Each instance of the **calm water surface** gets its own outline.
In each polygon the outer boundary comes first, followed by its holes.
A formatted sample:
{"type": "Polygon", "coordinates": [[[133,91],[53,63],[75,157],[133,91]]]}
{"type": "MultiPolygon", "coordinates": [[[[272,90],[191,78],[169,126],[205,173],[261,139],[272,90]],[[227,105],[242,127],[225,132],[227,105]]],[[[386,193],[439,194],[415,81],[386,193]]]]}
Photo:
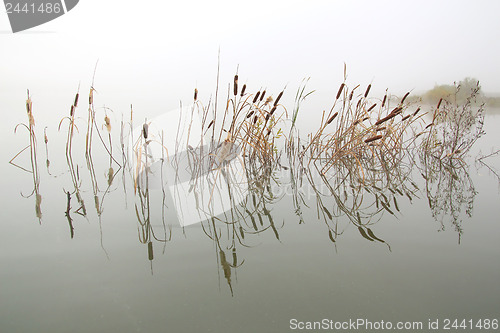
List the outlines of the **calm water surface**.
{"type": "MultiPolygon", "coordinates": [[[[499,180],[491,170],[474,159],[480,151],[485,155],[499,148],[499,115],[486,116],[486,135],[479,140],[467,160],[468,170],[456,175],[458,184],[473,184],[474,190],[467,187],[447,198],[444,190],[442,205],[447,203],[459,212],[455,224],[449,213],[439,213],[439,207],[430,210],[424,180],[416,170],[412,173],[415,184],[411,198],[396,193],[398,208],[391,206],[393,214],[380,212],[369,227],[376,238],[366,237],[344,216],[328,218],[321,209],[313,192],[305,190],[300,219],[292,195],[286,193],[266,206],[267,214],[253,215],[254,221],[247,218],[244,238],[229,226],[220,222],[191,225],[181,228],[170,208],[165,210],[165,227],[161,217],[161,189],[151,190],[151,225],[141,225],[140,201],[134,194],[134,184],[115,167],[112,172],[118,172],[108,188],[109,162],[96,147],[95,178],[99,185],[97,208],[84,154],[84,129],[75,140],[74,162],[77,185],[87,213],[83,214],[74,192],[71,197],[70,221],[66,215],[67,193],[75,190],[64,152],[65,131],[58,133],[55,124],[37,124],[41,206],[42,217],[37,219],[35,195],[24,199],[34,189],[31,175],[7,163],[29,140],[26,132],[11,134],[16,123],[25,119],[15,118],[1,125],[5,147],[3,154],[2,219],[0,226],[0,332],[290,332],[290,320],[319,321],[325,318],[337,321],[364,319],[372,321],[423,321],[425,332],[429,319],[500,319],[500,267],[499,180]],[[46,154],[43,138],[43,126],[48,126],[50,168],[45,167],[46,154]],[[213,226],[220,236],[218,243],[209,236],[213,226]],[[338,225],[339,236],[332,242],[330,231],[338,225]],[[259,232],[252,232],[252,223],[256,224],[259,232]],[[469,177],[471,182],[458,182],[469,177]],[[152,243],[144,242],[145,234],[152,243]]],[[[499,156],[484,159],[493,170],[500,170],[499,156]]],[[[323,204],[334,211],[334,199],[325,197],[323,204]]],[[[367,192],[367,201],[375,197],[367,192]]]]}

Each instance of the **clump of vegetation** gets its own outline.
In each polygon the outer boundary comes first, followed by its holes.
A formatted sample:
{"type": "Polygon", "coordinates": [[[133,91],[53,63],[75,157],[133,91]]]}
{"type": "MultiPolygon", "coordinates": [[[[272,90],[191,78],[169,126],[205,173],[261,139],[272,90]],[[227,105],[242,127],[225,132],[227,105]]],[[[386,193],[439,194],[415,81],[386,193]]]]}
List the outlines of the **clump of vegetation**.
{"type": "MultiPolygon", "coordinates": [[[[133,138],[133,112],[131,107],[129,125],[122,120],[119,133],[112,131],[113,121],[104,108],[104,124],[98,126],[94,98],[95,90],[92,83],[89,94],[85,150],[73,148],[73,137],[79,135],[75,122],[79,93],[75,96],[70,109],[66,141],[66,156],[74,190],[66,193],[67,199],[66,214],[73,239],[74,229],[70,201],[74,193],[78,202],[76,213],[88,218],[82,195],[88,192],[94,195],[95,208],[100,226],[105,196],[110,192],[117,171],[112,168],[113,162],[123,169],[123,188],[126,196],[125,175],[133,176],[135,208],[139,241],[146,246],[152,269],[154,242],[168,243],[172,238],[172,229],[165,223],[166,188],[177,180],[178,159],[187,156],[190,176],[188,193],[194,194],[203,232],[215,243],[221,271],[232,291],[232,272],[245,262],[237,254],[239,247],[252,246],[252,236],[268,232],[279,241],[284,222],[272,215],[272,205],[286,195],[283,187],[289,186],[294,208],[300,223],[304,223],[302,208],[316,206],[317,216],[325,223],[325,236],[336,246],[347,227],[353,225],[363,239],[391,249],[388,240],[376,230],[375,224],[384,216],[399,216],[402,200],[411,201],[422,193],[426,195],[434,217],[444,230],[444,218],[450,216],[457,232],[462,236],[461,213],[471,214],[475,191],[463,161],[473,145],[483,135],[484,105],[480,103],[482,96],[477,80],[467,79],[454,86],[438,86],[422,98],[437,105],[428,112],[418,106],[409,92],[396,98],[387,93],[380,98],[370,96],[371,86],[350,85],[344,69],[344,80],[333,93],[331,106],[323,112],[315,130],[304,136],[299,135],[297,121],[303,111],[305,99],[314,92],[306,92],[307,79],[299,88],[291,114],[281,102],[285,89],[272,94],[264,89],[254,91],[245,85],[240,86],[238,73],[234,76],[222,104],[218,102],[219,88],[217,83],[215,99],[205,103],[199,99],[198,89],[194,90],[193,107],[187,109],[187,118],[199,115],[202,135],[198,147],[177,147],[176,151],[168,151],[164,144],[164,132],[158,133],[146,119],[133,138]],[[202,204],[208,202],[208,206],[219,198],[217,177],[224,177],[228,193],[239,185],[246,193],[241,201],[232,199],[230,209],[216,216],[202,204]],[[155,171],[150,168],[153,159],[161,162],[159,182],[162,190],[161,217],[163,236],[155,230],[153,179],[155,171]],[[99,166],[94,164],[93,139],[97,133],[106,157],[107,189],[101,190],[98,185],[99,166]],[[73,154],[80,153],[85,156],[92,191],[80,190],[82,179],[78,163],[73,161],[73,154]],[[239,162],[245,184],[238,184],[230,177],[232,160],[239,162]],[[416,169],[426,181],[422,191],[412,178],[416,169]],[[122,165],[118,164],[113,155],[113,142],[121,147],[122,165]],[[152,156],[151,145],[161,146],[161,156],[152,156]],[[176,176],[164,179],[163,172],[173,170],[176,176]],[[209,199],[201,187],[206,183],[210,185],[209,199]],[[132,145],[125,148],[127,134],[132,145]],[[109,133],[105,141],[100,131],[109,133]],[[277,141],[285,142],[283,149],[277,141]]],[[[27,96],[28,125],[22,124],[30,133],[30,144],[10,161],[29,148],[31,153],[31,168],[23,169],[33,174],[37,216],[41,217],[38,170],[36,164],[36,140],[31,98],[27,96]]],[[[180,121],[176,133],[167,133],[171,137],[179,138],[182,131],[191,134],[192,121],[183,127],[180,121]]],[[[48,152],[48,140],[45,134],[45,145],[48,152]]]]}
{"type": "Polygon", "coordinates": [[[487,106],[496,108],[500,107],[500,97],[487,96],[482,92],[478,79],[467,77],[457,83],[451,85],[449,84],[437,85],[420,96],[415,96],[413,101],[420,100],[425,103],[435,105],[440,99],[450,103],[460,104],[469,103],[473,105],[479,105],[483,104],[487,106]],[[471,95],[475,95],[472,101],[471,99],[471,95]]]}

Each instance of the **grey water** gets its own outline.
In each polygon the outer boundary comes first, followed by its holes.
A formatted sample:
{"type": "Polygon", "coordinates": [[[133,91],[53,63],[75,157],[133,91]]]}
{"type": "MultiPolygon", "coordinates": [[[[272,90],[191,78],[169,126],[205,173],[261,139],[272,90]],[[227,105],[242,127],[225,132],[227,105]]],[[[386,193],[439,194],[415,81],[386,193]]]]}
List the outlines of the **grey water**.
{"type": "MultiPolygon", "coordinates": [[[[486,135],[479,139],[465,160],[467,168],[455,175],[444,173],[443,177],[461,187],[459,191],[451,187],[433,195],[442,199],[440,207],[430,207],[425,181],[418,171],[412,172],[413,192],[409,195],[393,193],[398,203],[376,214],[368,226],[373,235],[365,235],[344,215],[323,212],[315,192],[304,189],[299,212],[292,191],[281,191],[267,200],[264,212],[246,215],[242,222],[244,232],[230,224],[212,220],[183,227],[178,223],[169,200],[162,209],[162,192],[158,189],[150,192],[150,206],[146,207],[135,192],[133,180],[109,160],[96,143],[95,178],[99,189],[94,188],[84,156],[85,144],[83,125],[74,141],[74,174],[70,173],[64,151],[65,133],[50,123],[47,152],[43,140],[43,120],[37,125],[40,210],[38,217],[32,175],[6,162],[29,142],[29,135],[21,128],[13,134],[15,123],[24,121],[22,112],[0,126],[6,140],[2,165],[2,216],[0,227],[0,332],[287,332],[296,329],[295,323],[321,322],[325,319],[340,322],[363,320],[374,322],[422,322],[422,331],[430,331],[428,322],[439,320],[440,329],[450,320],[491,322],[500,319],[500,270],[499,177],[500,160],[497,154],[479,162],[478,158],[499,149],[500,116],[488,111],[485,120],[486,135]],[[82,202],[76,197],[77,188],[82,202]]],[[[336,207],[331,197],[322,197],[324,206],[336,207]]],[[[365,203],[373,199],[373,195],[365,193],[365,203]]],[[[480,331],[475,325],[470,331],[480,331]]],[[[23,156],[20,163],[29,161],[23,156]]]]}

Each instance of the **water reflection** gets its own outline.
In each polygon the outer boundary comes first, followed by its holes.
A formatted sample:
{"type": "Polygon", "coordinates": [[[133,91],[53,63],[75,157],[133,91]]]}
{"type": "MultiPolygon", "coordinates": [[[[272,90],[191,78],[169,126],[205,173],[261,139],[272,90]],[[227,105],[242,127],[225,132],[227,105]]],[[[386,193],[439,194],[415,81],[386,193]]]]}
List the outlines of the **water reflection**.
{"type": "MultiPolygon", "coordinates": [[[[144,122],[134,129],[132,107],[129,122],[120,121],[119,139],[113,139],[113,124],[108,115],[109,108],[102,108],[104,122],[99,127],[94,102],[94,88],[90,88],[85,147],[85,158],[90,184],[84,187],[78,164],[81,157],[73,158],[73,137],[78,134],[74,119],[79,96],[77,92],[69,117],[62,119],[68,121],[66,137],[66,162],[73,189],[66,192],[66,217],[72,238],[76,237],[71,208],[71,196],[76,196],[78,208],[72,212],[90,220],[83,198],[87,192],[92,194],[101,237],[101,246],[106,254],[102,228],[105,199],[113,192],[123,195],[125,209],[132,195],[139,242],[145,246],[152,274],[156,243],[162,245],[175,240],[175,230],[180,230],[185,237],[187,226],[197,225],[215,248],[215,257],[221,278],[233,294],[236,270],[246,262],[240,255],[241,249],[255,246],[263,233],[280,242],[286,222],[278,207],[290,205],[300,225],[305,223],[305,211],[313,211],[324,226],[324,232],[335,248],[349,226],[354,226],[362,239],[391,250],[390,241],[375,226],[386,217],[402,217],[406,207],[421,196],[426,196],[433,216],[443,231],[450,222],[461,240],[463,232],[463,215],[470,217],[476,192],[465,161],[472,145],[482,135],[483,107],[475,109],[470,102],[460,106],[441,101],[432,111],[430,122],[421,108],[405,102],[408,94],[397,100],[386,94],[382,99],[369,98],[370,86],[361,92],[359,86],[349,88],[347,82],[341,84],[330,111],[324,113],[317,130],[304,138],[299,135],[295,122],[300,103],[307,95],[303,86],[297,97],[297,104],[291,117],[279,102],[283,92],[272,98],[263,90],[253,94],[246,92],[246,85],[239,91],[237,75],[233,82],[233,94],[229,96],[222,111],[212,101],[206,106],[197,100],[197,91],[192,105],[144,122]],[[113,154],[113,142],[119,142],[121,164],[113,154]],[[93,151],[95,134],[100,153],[93,151]],[[107,143],[100,131],[108,133],[107,143]],[[117,184],[116,177],[120,173],[121,184],[117,184]]],[[[31,170],[23,169],[33,174],[34,189],[31,195],[36,194],[36,216],[41,219],[38,171],[36,161],[36,138],[34,134],[30,99],[28,95],[29,126],[22,124],[30,133],[30,145],[13,158],[29,148],[31,152],[31,170]]],[[[47,159],[49,142],[44,131],[47,159]]]]}
{"type": "Polygon", "coordinates": [[[25,195],[21,192],[21,196],[28,198],[34,195],[35,197],[35,214],[41,224],[42,212],[41,207],[42,197],[40,193],[40,178],[37,160],[37,140],[35,130],[35,120],[33,114],[33,104],[28,90],[27,95],[26,108],[28,119],[28,124],[20,123],[15,127],[14,131],[16,134],[18,127],[23,127],[27,129],[29,133],[29,145],[18,152],[9,162],[11,164],[24,171],[32,174],[33,184],[33,189],[29,195],[25,195]],[[29,168],[23,167],[14,162],[22,153],[29,149],[30,156],[30,164],[29,168]]]}

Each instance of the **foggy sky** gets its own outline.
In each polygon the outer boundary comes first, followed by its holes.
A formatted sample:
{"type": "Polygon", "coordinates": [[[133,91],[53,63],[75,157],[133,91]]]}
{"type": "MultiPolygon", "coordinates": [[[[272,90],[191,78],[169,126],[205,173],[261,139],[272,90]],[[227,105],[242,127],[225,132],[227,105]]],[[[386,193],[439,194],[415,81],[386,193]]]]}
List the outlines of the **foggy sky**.
{"type": "Polygon", "coordinates": [[[59,93],[71,98],[78,87],[90,84],[95,64],[99,61],[95,85],[111,99],[123,101],[123,106],[134,103],[151,108],[155,105],[168,108],[178,105],[179,100],[191,99],[194,87],[198,87],[201,96],[205,98],[213,93],[217,67],[217,55],[220,47],[221,67],[221,80],[227,85],[237,68],[242,82],[255,90],[263,86],[276,91],[286,86],[294,91],[303,78],[311,77],[310,87],[328,95],[337,89],[343,78],[343,65],[347,64],[349,83],[365,85],[372,82],[374,95],[388,89],[398,95],[410,90],[421,92],[438,84],[450,84],[467,76],[479,79],[485,92],[500,92],[500,19],[500,2],[496,1],[185,1],[114,1],[82,0],[73,10],[56,20],[22,33],[11,34],[6,13],[0,13],[0,98],[17,98],[29,88],[48,99],[59,93]]]}

